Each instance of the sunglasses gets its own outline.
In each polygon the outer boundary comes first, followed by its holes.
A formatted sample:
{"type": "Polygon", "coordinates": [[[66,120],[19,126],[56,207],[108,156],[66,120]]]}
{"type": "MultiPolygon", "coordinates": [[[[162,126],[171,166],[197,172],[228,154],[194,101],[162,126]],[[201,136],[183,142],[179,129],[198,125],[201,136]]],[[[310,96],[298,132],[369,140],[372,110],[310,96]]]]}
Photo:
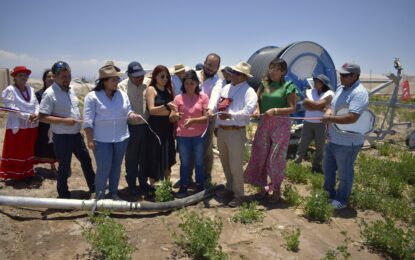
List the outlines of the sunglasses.
{"type": "Polygon", "coordinates": [[[346,78],[352,75],[352,73],[348,73],[350,74],[340,74],[340,77],[345,78],[346,78]]]}
{"type": "Polygon", "coordinates": [[[163,79],[169,79],[170,77],[166,75],[161,75],[160,78],[163,79]]]}

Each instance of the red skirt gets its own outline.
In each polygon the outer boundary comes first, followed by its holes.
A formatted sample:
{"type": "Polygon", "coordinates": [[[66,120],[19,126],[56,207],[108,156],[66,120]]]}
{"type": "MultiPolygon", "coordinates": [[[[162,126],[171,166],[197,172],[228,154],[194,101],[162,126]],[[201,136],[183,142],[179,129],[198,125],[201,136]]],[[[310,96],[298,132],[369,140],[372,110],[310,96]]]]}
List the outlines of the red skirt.
{"type": "Polygon", "coordinates": [[[38,128],[28,128],[26,129],[21,129],[15,134],[13,134],[11,129],[7,129],[6,132],[3,145],[3,149],[0,167],[0,178],[7,179],[22,180],[34,175],[34,149],[37,136],[38,128]]]}

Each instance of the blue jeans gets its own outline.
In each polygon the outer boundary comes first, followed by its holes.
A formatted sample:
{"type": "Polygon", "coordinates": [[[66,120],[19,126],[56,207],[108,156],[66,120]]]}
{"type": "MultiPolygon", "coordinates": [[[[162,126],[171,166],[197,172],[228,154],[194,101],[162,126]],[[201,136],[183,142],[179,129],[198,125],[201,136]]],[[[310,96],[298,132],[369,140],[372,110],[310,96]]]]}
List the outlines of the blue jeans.
{"type": "Polygon", "coordinates": [[[105,195],[106,185],[109,178],[109,192],[112,194],[117,194],[118,186],[120,177],[120,173],[122,161],[128,144],[128,138],[122,142],[112,143],[106,143],[95,141],[95,148],[94,153],[96,161],[97,166],[95,182],[96,188],[96,192],[97,198],[101,198],[105,195]]]}
{"type": "Polygon", "coordinates": [[[329,197],[338,201],[343,204],[347,204],[350,195],[352,190],[354,175],[354,163],[360,150],[362,145],[347,146],[339,145],[332,143],[327,143],[325,147],[324,162],[324,189],[329,193],[329,197]],[[336,171],[338,171],[339,180],[339,184],[337,193],[335,189],[336,181],[336,171]]]}
{"type": "Polygon", "coordinates": [[[90,191],[92,191],[95,189],[94,184],[95,174],[92,165],[90,156],[85,144],[83,138],[80,133],[76,134],[53,134],[54,151],[59,163],[58,167],[57,182],[57,190],[60,198],[70,198],[70,193],[68,189],[67,181],[71,170],[71,163],[72,155],[73,153],[80,162],[83,173],[88,186],[90,191]]]}
{"type": "Polygon", "coordinates": [[[180,167],[180,180],[182,187],[187,187],[189,183],[189,173],[191,166],[192,158],[194,158],[196,177],[196,183],[202,187],[203,187],[204,183],[204,147],[205,139],[200,136],[192,137],[184,137],[178,136],[176,140],[177,140],[178,147],[181,164],[180,167]]]}

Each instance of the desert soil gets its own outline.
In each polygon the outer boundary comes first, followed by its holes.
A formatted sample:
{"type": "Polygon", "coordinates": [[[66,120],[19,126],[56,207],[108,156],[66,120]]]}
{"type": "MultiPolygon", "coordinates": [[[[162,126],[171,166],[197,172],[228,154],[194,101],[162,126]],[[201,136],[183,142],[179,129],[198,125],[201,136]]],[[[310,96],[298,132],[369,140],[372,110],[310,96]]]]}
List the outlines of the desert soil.
{"type": "MultiPolygon", "coordinates": [[[[362,246],[359,224],[362,219],[368,221],[382,218],[379,214],[371,211],[348,209],[336,214],[328,225],[308,221],[303,215],[302,209],[288,208],[283,201],[277,204],[263,203],[259,205],[265,211],[265,220],[261,223],[246,225],[232,222],[230,218],[238,211],[221,204],[213,198],[207,202],[189,207],[187,209],[202,212],[207,216],[220,216],[224,225],[220,240],[223,251],[229,255],[231,259],[322,259],[328,250],[334,250],[343,243],[344,237],[341,233],[345,229],[352,240],[348,247],[352,259],[379,259],[380,256],[370,252],[362,246]],[[294,253],[286,249],[283,231],[301,228],[299,252],[294,253]]],[[[88,225],[88,212],[74,210],[66,211],[41,208],[28,208],[0,206],[0,259],[94,259],[90,246],[82,235],[82,226],[88,225]]],[[[129,241],[135,248],[132,259],[190,259],[174,242],[171,235],[173,230],[178,230],[178,225],[181,221],[177,212],[115,212],[110,215],[125,227],[129,241]]],[[[0,182],[0,195],[23,196],[42,198],[57,198],[56,178],[47,165],[37,165],[36,170],[46,179],[23,182],[0,182]]],[[[70,189],[75,198],[88,199],[87,187],[81,171],[79,162],[73,156],[72,165],[72,175],[69,180],[70,189]]],[[[213,177],[216,184],[224,183],[224,174],[218,157],[215,154],[213,177]]],[[[121,178],[119,188],[121,198],[131,201],[138,199],[128,195],[124,178],[121,178]]],[[[179,163],[173,167],[172,178],[173,182],[179,178],[179,163]]],[[[310,192],[304,186],[296,185],[304,196],[310,192]]],[[[4,127],[0,131],[0,142],[3,143],[4,127]]],[[[4,115],[0,120],[1,125],[4,125],[4,115]]],[[[251,190],[246,186],[246,191],[251,190]]]]}

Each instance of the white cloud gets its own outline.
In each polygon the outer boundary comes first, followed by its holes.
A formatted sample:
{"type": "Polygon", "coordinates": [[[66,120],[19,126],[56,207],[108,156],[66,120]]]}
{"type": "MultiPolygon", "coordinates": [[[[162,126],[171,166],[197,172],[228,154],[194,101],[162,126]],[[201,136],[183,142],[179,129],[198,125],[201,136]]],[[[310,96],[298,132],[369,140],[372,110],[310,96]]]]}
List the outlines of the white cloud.
{"type": "MultiPolygon", "coordinates": [[[[104,60],[93,58],[79,59],[75,59],[70,56],[72,55],[65,55],[63,59],[62,56],[57,59],[53,58],[49,58],[42,59],[26,54],[16,53],[4,50],[0,50],[0,67],[5,68],[9,68],[11,69],[16,66],[23,65],[27,67],[32,70],[32,78],[40,78],[43,72],[46,68],[50,68],[54,62],[61,59],[69,63],[72,69],[72,74],[73,78],[81,77],[83,76],[89,79],[95,79],[98,75],[98,71],[99,67],[105,63],[108,59],[104,60]]],[[[126,61],[114,59],[112,59],[116,65],[120,68],[122,72],[125,72],[127,68],[130,61],[126,61]]],[[[145,70],[149,70],[154,68],[154,66],[150,64],[142,64],[145,70]]]]}

